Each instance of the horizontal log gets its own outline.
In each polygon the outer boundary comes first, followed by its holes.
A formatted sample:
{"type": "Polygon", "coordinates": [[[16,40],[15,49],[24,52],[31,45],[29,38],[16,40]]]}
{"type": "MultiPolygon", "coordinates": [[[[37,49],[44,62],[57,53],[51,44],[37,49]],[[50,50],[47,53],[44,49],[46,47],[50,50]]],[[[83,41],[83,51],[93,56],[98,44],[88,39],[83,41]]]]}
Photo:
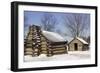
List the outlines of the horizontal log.
{"type": "Polygon", "coordinates": [[[49,46],[47,47],[54,48],[65,48],[67,46],[65,45],[59,45],[57,46],[49,46]]]}
{"type": "Polygon", "coordinates": [[[48,46],[44,45],[41,45],[41,48],[46,48],[48,46]]]}
{"type": "Polygon", "coordinates": [[[67,50],[64,48],[56,48],[51,50],[55,51],[58,50],[58,51],[61,50],[67,50]]]}
{"type": "Polygon", "coordinates": [[[25,47],[32,47],[34,45],[30,44],[26,44],[25,47]]]}
{"type": "Polygon", "coordinates": [[[44,54],[47,54],[47,51],[43,51],[40,53],[44,54]]]}
{"type": "Polygon", "coordinates": [[[53,53],[60,52],[68,52],[65,50],[56,50],[58,51],[53,51],[53,53]]]}
{"type": "Polygon", "coordinates": [[[25,54],[30,55],[34,54],[32,53],[34,52],[25,52],[25,54]]]}
{"type": "Polygon", "coordinates": [[[63,45],[67,44],[67,41],[64,41],[60,42],[50,42],[50,45],[63,45]]]}
{"type": "Polygon", "coordinates": [[[34,50],[31,48],[26,48],[25,51],[29,51],[32,52],[34,50]]]}
{"type": "Polygon", "coordinates": [[[65,54],[67,54],[67,52],[55,52],[57,53],[53,53],[53,55],[65,54]]]}

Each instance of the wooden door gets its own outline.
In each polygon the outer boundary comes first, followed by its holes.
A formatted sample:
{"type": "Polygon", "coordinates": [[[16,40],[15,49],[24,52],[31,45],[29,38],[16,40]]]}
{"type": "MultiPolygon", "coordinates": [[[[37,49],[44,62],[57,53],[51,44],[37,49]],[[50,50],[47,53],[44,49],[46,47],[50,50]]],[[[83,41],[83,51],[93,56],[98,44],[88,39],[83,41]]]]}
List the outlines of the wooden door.
{"type": "Polygon", "coordinates": [[[74,48],[76,52],[78,49],[78,44],[76,43],[74,43],[74,48]]]}

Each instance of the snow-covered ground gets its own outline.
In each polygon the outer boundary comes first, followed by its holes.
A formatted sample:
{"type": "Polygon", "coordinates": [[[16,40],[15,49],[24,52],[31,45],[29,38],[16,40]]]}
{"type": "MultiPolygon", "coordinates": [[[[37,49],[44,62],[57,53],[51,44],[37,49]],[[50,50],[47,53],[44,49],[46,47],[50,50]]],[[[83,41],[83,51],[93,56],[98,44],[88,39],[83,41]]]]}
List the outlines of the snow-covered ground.
{"type": "Polygon", "coordinates": [[[24,61],[27,62],[40,61],[59,61],[72,60],[76,60],[89,59],[91,58],[90,52],[88,51],[69,51],[68,54],[65,54],[55,55],[51,57],[48,57],[44,54],[39,55],[41,56],[36,57],[28,56],[24,56],[24,61]]]}

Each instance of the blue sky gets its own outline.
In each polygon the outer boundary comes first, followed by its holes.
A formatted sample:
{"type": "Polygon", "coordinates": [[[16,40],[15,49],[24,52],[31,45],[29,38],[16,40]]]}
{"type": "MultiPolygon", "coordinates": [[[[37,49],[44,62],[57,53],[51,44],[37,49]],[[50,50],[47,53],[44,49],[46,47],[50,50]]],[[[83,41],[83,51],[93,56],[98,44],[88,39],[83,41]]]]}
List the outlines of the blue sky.
{"type": "MultiPolygon", "coordinates": [[[[45,13],[46,12],[40,12],[28,11],[24,11],[24,14],[27,19],[25,22],[25,24],[32,25],[30,24],[40,25],[41,24],[41,20],[43,16],[45,13]]],[[[57,18],[57,21],[62,21],[62,15],[64,14],[60,13],[49,13],[52,14],[57,18]]],[[[59,25],[57,26],[61,26],[63,25],[59,25]]],[[[61,24],[61,22],[58,23],[61,24]]]]}
{"type": "MultiPolygon", "coordinates": [[[[34,11],[24,11],[24,25],[27,25],[27,27],[24,27],[26,32],[28,30],[28,26],[33,24],[37,25],[41,25],[41,20],[44,14],[47,13],[47,12],[42,12],[34,11]]],[[[67,29],[68,28],[64,26],[63,19],[62,17],[66,15],[66,16],[70,16],[71,14],[75,14],[73,13],[67,13],[53,12],[48,12],[48,13],[52,14],[53,15],[54,15],[57,20],[58,24],[56,24],[56,28],[54,29],[59,29],[63,32],[69,31],[65,29],[67,29]]],[[[83,15],[87,15],[87,22],[88,20],[87,24],[89,24],[85,26],[87,26],[86,30],[83,31],[87,32],[86,35],[90,35],[90,14],[85,14],[83,15]]],[[[68,32],[67,32],[67,33],[71,34],[68,32]]],[[[80,14],[82,14],[81,12],[80,14]]]]}

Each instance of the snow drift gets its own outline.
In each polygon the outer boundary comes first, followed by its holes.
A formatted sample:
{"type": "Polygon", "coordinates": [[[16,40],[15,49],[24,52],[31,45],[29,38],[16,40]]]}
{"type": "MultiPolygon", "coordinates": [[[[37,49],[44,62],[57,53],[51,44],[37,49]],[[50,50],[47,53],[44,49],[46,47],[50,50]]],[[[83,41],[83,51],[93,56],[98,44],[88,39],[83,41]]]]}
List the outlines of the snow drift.
{"type": "Polygon", "coordinates": [[[74,51],[69,51],[69,54],[55,55],[51,57],[48,57],[44,54],[39,55],[41,56],[36,57],[28,56],[24,56],[24,61],[26,62],[39,61],[63,61],[74,60],[78,60],[91,59],[91,56],[90,51],[76,51],[72,52],[74,51]]]}

